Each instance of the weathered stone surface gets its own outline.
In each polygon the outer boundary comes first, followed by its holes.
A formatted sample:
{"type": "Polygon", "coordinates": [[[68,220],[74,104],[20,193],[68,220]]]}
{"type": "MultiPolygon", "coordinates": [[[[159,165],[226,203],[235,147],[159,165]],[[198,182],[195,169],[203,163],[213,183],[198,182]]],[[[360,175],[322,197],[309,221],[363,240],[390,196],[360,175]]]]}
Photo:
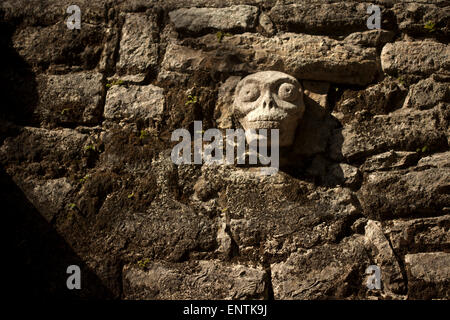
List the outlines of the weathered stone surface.
{"type": "Polygon", "coordinates": [[[23,181],[25,182],[18,181],[18,183],[23,189],[28,196],[30,201],[41,213],[49,223],[55,218],[60,211],[65,209],[68,204],[68,194],[74,190],[73,186],[67,178],[60,178],[58,179],[54,179],[42,182],[36,181],[23,181]]]}
{"type": "MultiPolygon", "coordinates": [[[[79,158],[80,151],[82,151],[84,146],[88,140],[88,136],[71,129],[48,130],[40,128],[28,127],[22,128],[17,136],[6,138],[1,147],[1,152],[2,160],[10,162],[13,164],[20,164],[24,162],[42,162],[47,159],[51,162],[59,161],[64,162],[79,158]]],[[[54,163],[51,165],[54,167],[54,163]]]]}
{"type": "Polygon", "coordinates": [[[365,176],[363,184],[358,196],[365,215],[371,218],[376,219],[394,218],[398,217],[407,216],[414,217],[414,215],[437,215],[441,214],[443,208],[448,206],[450,202],[449,188],[450,174],[450,169],[437,169],[434,168],[415,172],[378,172],[370,173],[365,176]]]}
{"type": "Polygon", "coordinates": [[[449,296],[450,292],[450,254],[442,252],[436,252],[432,253],[425,253],[409,254],[405,256],[405,263],[408,275],[408,297],[412,299],[417,298],[421,299],[440,298],[445,298],[449,296]]]}
{"type": "Polygon", "coordinates": [[[354,194],[347,188],[336,188],[329,190],[319,190],[309,193],[311,185],[303,182],[299,184],[283,173],[279,173],[272,176],[264,177],[259,174],[258,170],[246,170],[223,166],[209,168],[204,166],[200,180],[204,180],[208,187],[207,195],[200,196],[205,200],[218,197],[217,210],[226,215],[219,221],[226,221],[229,234],[233,240],[236,252],[241,256],[245,256],[252,260],[260,261],[259,252],[263,248],[267,259],[277,260],[295,251],[299,248],[309,248],[321,243],[338,241],[346,231],[347,225],[358,214],[354,194]],[[252,207],[248,206],[249,201],[253,202],[252,207]],[[272,186],[271,191],[265,188],[272,186]]]}
{"type": "MultiPolygon", "coordinates": [[[[96,237],[100,246],[106,246],[103,253],[114,252],[119,252],[126,247],[133,252],[139,253],[152,260],[163,260],[171,262],[176,262],[198,258],[210,259],[213,255],[213,250],[216,243],[217,228],[213,219],[197,213],[191,208],[187,208],[177,201],[171,200],[173,194],[164,189],[154,176],[134,177],[139,186],[125,190],[112,186],[101,204],[92,227],[92,232],[100,232],[96,237]],[[134,205],[127,205],[127,213],[121,206],[125,201],[134,205]],[[160,200],[161,196],[170,200],[160,200]]],[[[89,191],[95,190],[96,184],[84,191],[81,199],[88,200],[89,191]]],[[[81,201],[79,207],[85,206],[83,212],[89,211],[89,204],[81,201]]],[[[121,180],[121,176],[109,175],[121,180]]],[[[127,178],[134,179],[129,175],[123,175],[127,178]]]]}
{"type": "Polygon", "coordinates": [[[432,78],[428,78],[417,83],[411,86],[403,106],[404,108],[427,109],[435,106],[440,102],[450,102],[450,84],[448,83],[437,82],[432,78]]]}
{"type": "Polygon", "coordinates": [[[331,184],[341,184],[348,187],[357,187],[361,180],[361,174],[357,167],[356,167],[343,163],[333,165],[328,169],[328,173],[326,177],[327,182],[331,184]]]}
{"type": "Polygon", "coordinates": [[[159,30],[156,21],[156,16],[153,14],[149,15],[140,13],[130,13],[125,15],[125,21],[122,30],[119,53],[119,59],[116,66],[116,70],[117,74],[121,79],[139,82],[144,80],[150,71],[156,68],[158,57],[158,46],[157,39],[159,30]]]}
{"type": "Polygon", "coordinates": [[[259,24],[268,35],[273,35],[275,32],[275,28],[270,18],[267,14],[263,13],[259,15],[259,24]]]}
{"type": "Polygon", "coordinates": [[[295,33],[286,33],[270,38],[248,33],[226,37],[219,44],[213,35],[207,35],[198,39],[197,43],[203,44],[205,50],[196,50],[187,46],[189,41],[185,41],[186,45],[172,43],[168,45],[162,67],[166,70],[187,73],[202,71],[228,72],[251,72],[269,70],[275,70],[285,72],[297,78],[304,79],[364,85],[372,81],[378,72],[378,66],[376,59],[375,48],[365,48],[344,42],[340,42],[327,37],[293,34],[295,33]]]}
{"type": "Polygon", "coordinates": [[[304,99],[306,104],[314,104],[319,106],[323,108],[323,109],[327,109],[328,105],[328,92],[331,84],[325,82],[311,81],[303,81],[304,93],[305,94],[304,99]]]}
{"type": "Polygon", "coordinates": [[[228,128],[232,128],[232,117],[233,111],[232,107],[234,100],[234,91],[237,85],[242,78],[238,76],[233,76],[228,78],[225,82],[220,85],[215,110],[215,117],[218,128],[224,129],[228,128]]]}
{"type": "Polygon", "coordinates": [[[380,83],[370,86],[363,90],[345,90],[336,105],[332,114],[342,123],[346,123],[360,115],[369,114],[371,115],[386,114],[402,107],[403,102],[407,93],[407,89],[399,82],[391,78],[386,78],[380,83]]]}
{"type": "Polygon", "coordinates": [[[384,46],[381,55],[381,63],[383,71],[388,74],[395,76],[405,74],[411,74],[421,76],[427,76],[433,73],[450,73],[450,48],[448,45],[431,41],[414,42],[408,41],[399,41],[394,43],[389,43],[384,46]]]}
{"type": "Polygon", "coordinates": [[[164,89],[152,85],[142,86],[128,85],[130,86],[115,85],[110,88],[107,93],[104,114],[105,118],[109,120],[129,120],[134,121],[139,120],[143,120],[147,122],[160,120],[164,109],[165,98],[164,97],[164,89]]]}
{"type": "Polygon", "coordinates": [[[380,29],[375,29],[367,31],[360,32],[356,32],[351,34],[345,38],[345,41],[356,45],[367,46],[378,47],[383,45],[389,42],[394,38],[395,34],[393,31],[389,31],[380,29]]]}
{"type": "Polygon", "coordinates": [[[396,151],[392,150],[387,152],[377,155],[371,157],[366,160],[361,169],[366,172],[387,170],[394,169],[403,169],[416,164],[419,157],[419,154],[415,152],[408,152],[396,151]]]}
{"type": "MultiPolygon", "coordinates": [[[[12,21],[15,19],[23,19],[23,22],[27,25],[50,25],[61,21],[61,17],[69,6],[74,3],[69,0],[60,0],[56,2],[52,0],[5,0],[0,4],[0,8],[5,12],[5,21],[12,21]]],[[[83,8],[83,21],[87,24],[94,24],[104,21],[105,7],[105,3],[109,0],[99,0],[94,2],[89,0],[78,0],[77,5],[81,8],[83,8]]]]}
{"type": "Polygon", "coordinates": [[[13,261],[11,278],[19,297],[42,298],[209,299],[301,299],[385,299],[448,298],[448,258],[441,257],[450,250],[449,148],[450,138],[448,19],[449,0],[372,1],[382,9],[382,30],[367,30],[368,2],[328,0],[299,1],[293,0],[98,0],[4,0],[0,2],[0,51],[7,56],[0,61],[3,104],[0,113],[0,185],[6,226],[15,231],[9,248],[20,257],[13,261]],[[203,120],[203,129],[240,127],[238,118],[231,113],[236,85],[247,76],[260,71],[279,71],[294,77],[304,88],[305,113],[299,121],[292,146],[280,148],[280,170],[272,176],[261,176],[260,168],[252,165],[175,165],[171,159],[171,132],[182,127],[192,132],[193,120],[203,120]],[[67,290],[63,271],[71,263],[82,267],[82,290],[67,290]],[[374,264],[381,266],[382,290],[367,290],[365,268],[374,264]],[[68,30],[66,7],[75,4],[81,7],[81,30],[68,30]]]}
{"type": "Polygon", "coordinates": [[[273,289],[275,299],[321,299],[330,298],[334,299],[351,298],[357,298],[365,289],[363,280],[365,268],[370,265],[370,260],[365,251],[362,236],[356,236],[344,239],[341,243],[337,244],[319,246],[309,250],[300,250],[294,253],[284,262],[276,263],[271,265],[273,289]]]}
{"type": "Polygon", "coordinates": [[[403,279],[401,268],[389,243],[383,232],[381,223],[370,219],[365,226],[365,244],[369,251],[376,265],[380,268],[382,280],[383,289],[388,292],[392,292],[397,294],[404,293],[405,287],[405,279],[403,279]]]}
{"type": "Polygon", "coordinates": [[[196,300],[219,299],[260,299],[267,298],[266,272],[260,267],[252,267],[236,264],[226,264],[217,260],[206,261],[202,260],[179,264],[170,264],[158,262],[152,262],[143,270],[133,266],[125,266],[123,272],[123,282],[125,299],[169,299],[173,300],[180,299],[196,300]]]}
{"type": "Polygon", "coordinates": [[[425,157],[421,158],[417,164],[419,168],[428,168],[432,167],[439,168],[446,168],[450,167],[450,151],[449,151],[442,153],[438,153],[425,157]]]}
{"type": "Polygon", "coordinates": [[[423,111],[419,111],[408,109],[401,109],[387,115],[377,115],[370,119],[361,118],[359,122],[354,121],[344,126],[342,130],[338,129],[342,137],[336,134],[332,137],[331,148],[330,152],[333,157],[339,159],[341,155],[348,159],[353,160],[358,159],[388,150],[392,149],[397,150],[407,150],[414,151],[418,148],[422,149],[425,145],[429,149],[443,148],[447,147],[446,126],[446,115],[449,109],[445,106],[439,106],[432,109],[423,111]]]}
{"type": "Polygon", "coordinates": [[[74,3],[65,0],[56,2],[46,0],[44,1],[1,1],[6,23],[13,25],[22,24],[18,28],[13,28],[12,43],[15,50],[34,70],[48,70],[58,72],[68,72],[72,70],[76,71],[80,69],[89,70],[93,69],[97,66],[103,51],[104,43],[108,41],[105,36],[106,25],[105,20],[105,1],[90,1],[82,0],[77,4],[82,7],[82,28],[78,30],[71,30],[67,28],[65,12],[68,7],[74,3]]]}
{"type": "Polygon", "coordinates": [[[293,3],[291,4],[277,3],[268,14],[279,30],[292,31],[303,33],[328,34],[344,34],[349,32],[367,30],[366,21],[368,17],[366,10],[369,3],[354,3],[338,2],[334,3],[318,2],[307,2],[303,3],[293,3]]]}
{"type": "Polygon", "coordinates": [[[176,10],[169,13],[169,17],[177,30],[197,33],[214,29],[222,31],[243,30],[248,30],[254,28],[258,13],[258,8],[253,6],[245,5],[236,5],[218,9],[210,8],[185,8],[176,10]]]}
{"type": "Polygon", "coordinates": [[[94,72],[82,72],[63,75],[39,75],[37,78],[39,97],[39,101],[34,113],[34,117],[41,122],[61,124],[94,124],[99,122],[101,115],[104,87],[103,88],[102,74],[94,72]]]}
{"type": "Polygon", "coordinates": [[[392,9],[396,17],[398,26],[401,31],[413,34],[418,34],[431,36],[439,33],[447,35],[449,31],[448,18],[450,14],[450,7],[448,2],[441,3],[441,5],[446,4],[447,6],[442,7],[431,3],[427,3],[407,2],[405,3],[396,3],[392,9]]]}
{"type": "Polygon", "coordinates": [[[408,253],[412,253],[438,251],[448,251],[450,248],[450,235],[449,231],[450,225],[450,215],[445,215],[440,217],[423,218],[408,220],[394,220],[385,222],[384,228],[383,228],[386,235],[389,239],[393,249],[398,255],[404,255],[408,253]]]}
{"type": "Polygon", "coordinates": [[[90,141],[89,136],[70,129],[48,130],[39,128],[25,127],[20,130],[17,136],[6,138],[0,149],[0,162],[16,184],[23,191],[27,198],[39,211],[46,220],[50,222],[63,212],[71,201],[70,195],[74,192],[76,183],[73,178],[80,171],[86,168],[88,164],[84,148],[90,141]]]}

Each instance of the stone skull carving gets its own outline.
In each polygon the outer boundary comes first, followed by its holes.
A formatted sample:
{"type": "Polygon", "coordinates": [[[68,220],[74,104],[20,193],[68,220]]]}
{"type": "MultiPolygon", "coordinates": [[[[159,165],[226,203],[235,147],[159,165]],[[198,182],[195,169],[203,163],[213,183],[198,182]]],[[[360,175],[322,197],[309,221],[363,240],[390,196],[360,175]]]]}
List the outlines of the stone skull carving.
{"type": "Polygon", "coordinates": [[[289,146],[293,143],[298,122],[303,115],[305,108],[303,100],[303,91],[299,82],[293,77],[287,74],[276,71],[265,71],[252,74],[242,79],[236,86],[233,110],[242,126],[245,130],[254,129],[279,129],[279,147],[289,146]]]}

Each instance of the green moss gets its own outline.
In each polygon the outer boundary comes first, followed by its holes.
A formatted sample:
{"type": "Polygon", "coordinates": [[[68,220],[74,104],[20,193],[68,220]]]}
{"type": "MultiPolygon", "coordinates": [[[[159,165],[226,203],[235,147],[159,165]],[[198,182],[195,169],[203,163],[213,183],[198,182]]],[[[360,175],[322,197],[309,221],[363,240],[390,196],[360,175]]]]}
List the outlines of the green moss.
{"type": "Polygon", "coordinates": [[[198,101],[198,97],[196,96],[189,95],[186,103],[184,104],[187,106],[191,104],[196,104],[198,101]]]}
{"type": "Polygon", "coordinates": [[[120,86],[125,84],[125,82],[123,80],[119,79],[113,79],[113,80],[109,82],[106,84],[106,88],[108,89],[115,85],[120,86]]]}
{"type": "Polygon", "coordinates": [[[61,111],[61,115],[63,115],[71,110],[71,108],[66,108],[61,111]]]}
{"type": "Polygon", "coordinates": [[[433,21],[429,21],[425,23],[424,28],[428,30],[429,32],[433,32],[436,31],[435,26],[436,25],[433,21]]]}
{"type": "Polygon", "coordinates": [[[149,136],[149,134],[146,130],[142,130],[140,131],[140,135],[139,139],[142,140],[149,136]]]}
{"type": "Polygon", "coordinates": [[[90,175],[88,174],[86,175],[82,178],[80,180],[81,183],[83,183],[87,181],[90,177],[90,175]]]}
{"type": "Polygon", "coordinates": [[[216,37],[219,43],[221,43],[224,37],[227,36],[232,36],[232,34],[230,33],[226,33],[222,31],[218,31],[216,34],[216,37]]]}
{"type": "Polygon", "coordinates": [[[428,146],[424,146],[421,148],[417,148],[416,151],[418,153],[424,153],[424,154],[428,152],[429,150],[428,146]]]}
{"type": "Polygon", "coordinates": [[[149,258],[144,258],[142,259],[137,262],[137,266],[141,269],[145,270],[149,265],[151,261],[149,258]]]}
{"type": "Polygon", "coordinates": [[[96,150],[95,146],[91,144],[86,146],[83,148],[87,151],[93,151],[95,152],[96,150]]]}

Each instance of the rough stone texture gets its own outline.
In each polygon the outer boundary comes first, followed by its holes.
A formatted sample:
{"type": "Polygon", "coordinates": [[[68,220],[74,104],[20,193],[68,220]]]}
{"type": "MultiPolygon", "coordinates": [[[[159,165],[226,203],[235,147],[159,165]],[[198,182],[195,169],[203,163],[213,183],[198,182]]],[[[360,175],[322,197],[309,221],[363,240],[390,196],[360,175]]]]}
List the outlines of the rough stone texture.
{"type": "Polygon", "coordinates": [[[392,41],[395,35],[395,33],[391,31],[388,31],[380,29],[375,29],[373,30],[360,32],[356,32],[349,35],[345,38],[345,41],[351,43],[358,45],[373,47],[379,47],[384,45],[387,43],[392,41]]]}
{"type": "Polygon", "coordinates": [[[72,3],[66,0],[55,2],[50,0],[40,1],[2,1],[1,7],[4,14],[5,21],[13,24],[21,20],[25,22],[18,28],[7,31],[13,32],[12,39],[13,46],[25,61],[34,69],[38,70],[47,69],[58,71],[65,70],[91,69],[95,68],[101,57],[105,42],[109,42],[106,36],[107,25],[104,18],[105,14],[105,0],[93,2],[83,0],[78,3],[79,6],[86,8],[83,13],[83,27],[79,30],[68,30],[65,20],[60,17],[72,3]]]}
{"type": "Polygon", "coordinates": [[[420,159],[418,163],[418,167],[421,168],[425,167],[426,168],[432,167],[439,168],[446,168],[450,167],[450,152],[446,151],[448,152],[441,153],[437,153],[420,159]]]}
{"type": "Polygon", "coordinates": [[[450,84],[448,83],[437,82],[432,78],[427,78],[429,79],[422,80],[416,84],[411,86],[403,106],[407,108],[424,109],[430,108],[439,103],[440,102],[450,102],[450,84]]]}
{"type": "Polygon", "coordinates": [[[394,43],[389,43],[384,46],[381,55],[381,64],[384,72],[394,76],[407,74],[411,74],[421,76],[428,76],[434,73],[444,73],[448,74],[450,71],[450,46],[441,43],[430,41],[417,42],[405,41],[399,41],[394,43]]]}
{"type": "Polygon", "coordinates": [[[175,264],[152,263],[143,270],[133,266],[125,266],[123,271],[125,299],[186,299],[190,300],[195,299],[262,299],[267,297],[266,272],[260,268],[250,267],[242,265],[225,264],[219,260],[205,261],[201,261],[191,263],[175,264]]]}
{"type": "Polygon", "coordinates": [[[361,116],[386,114],[402,107],[407,91],[403,84],[391,78],[386,78],[380,83],[370,86],[364,90],[345,90],[333,110],[333,116],[340,120],[341,123],[346,123],[361,115],[361,116]]]}
{"type": "Polygon", "coordinates": [[[399,29],[404,32],[412,34],[425,35],[435,34],[447,36],[449,31],[448,19],[450,12],[450,6],[448,2],[441,3],[446,5],[445,7],[430,3],[405,2],[407,3],[398,3],[393,6],[392,10],[395,14],[399,29]],[[426,24],[430,22],[434,23],[433,24],[432,28],[425,28],[426,24]]]}
{"type": "Polygon", "coordinates": [[[369,173],[364,178],[365,182],[360,191],[359,198],[365,214],[372,218],[379,219],[403,216],[426,215],[435,215],[440,213],[444,207],[448,206],[450,202],[449,188],[450,174],[450,169],[439,169],[433,168],[428,170],[407,172],[396,171],[385,173],[369,173]]]}
{"type": "Polygon", "coordinates": [[[122,29],[122,33],[120,42],[119,57],[116,67],[116,71],[119,77],[124,80],[138,81],[143,81],[151,69],[156,69],[158,58],[158,45],[157,40],[159,27],[156,22],[156,16],[137,13],[128,13],[125,17],[125,21],[122,29]]]}
{"type": "Polygon", "coordinates": [[[365,162],[362,167],[363,171],[369,171],[367,172],[378,171],[396,169],[403,169],[416,164],[419,157],[419,154],[415,152],[408,152],[396,151],[392,150],[387,152],[380,154],[367,158],[365,162]]]}
{"type": "Polygon", "coordinates": [[[73,0],[0,0],[0,49],[5,58],[0,61],[2,107],[0,111],[0,184],[3,224],[12,232],[7,247],[11,252],[11,287],[5,290],[21,298],[210,299],[449,299],[448,287],[450,138],[448,16],[448,0],[372,1],[382,9],[382,30],[367,30],[367,1],[303,0],[123,0],[76,1],[82,10],[81,30],[68,30],[66,10],[73,0]],[[260,71],[281,71],[293,77],[303,86],[305,111],[297,126],[292,146],[280,148],[280,171],[270,176],[262,176],[258,165],[175,165],[170,157],[173,146],[172,131],[183,128],[193,134],[193,121],[203,121],[202,130],[240,127],[237,117],[231,112],[237,84],[246,77],[260,71]],[[67,290],[65,268],[73,263],[82,267],[83,290],[67,290]],[[367,290],[365,269],[372,264],[381,268],[382,289],[367,290]]]}
{"type": "Polygon", "coordinates": [[[405,256],[405,263],[409,278],[409,282],[408,283],[410,287],[409,294],[409,298],[417,298],[428,299],[432,297],[441,298],[446,298],[450,293],[450,289],[449,284],[450,280],[450,254],[442,252],[435,252],[431,253],[425,253],[409,254],[405,256]]]}
{"type": "Polygon", "coordinates": [[[176,29],[182,31],[187,31],[197,33],[212,29],[223,31],[242,30],[248,30],[254,28],[258,12],[258,8],[253,6],[243,5],[237,5],[219,9],[207,8],[185,8],[176,10],[169,13],[170,20],[174,24],[176,29]]]}
{"type": "Polygon", "coordinates": [[[332,165],[329,169],[327,177],[330,184],[341,184],[345,186],[352,187],[356,187],[361,179],[361,175],[358,168],[343,163],[339,164],[332,165]]]}
{"type": "Polygon", "coordinates": [[[450,247],[450,236],[449,232],[450,224],[450,215],[445,215],[440,217],[423,218],[408,220],[398,220],[388,221],[384,227],[385,233],[389,239],[393,249],[398,254],[404,255],[409,252],[412,253],[438,251],[448,251],[450,247]]]}
{"type": "Polygon", "coordinates": [[[232,106],[234,102],[234,91],[237,85],[242,78],[238,76],[232,76],[222,83],[218,91],[218,96],[215,108],[215,116],[218,128],[224,129],[228,128],[232,128],[232,119],[233,109],[229,106],[232,106]]]}
{"type": "Polygon", "coordinates": [[[289,33],[278,35],[272,38],[268,38],[249,33],[225,37],[220,44],[214,35],[208,35],[198,39],[206,50],[196,50],[186,45],[172,43],[168,45],[162,67],[166,70],[187,73],[195,71],[208,71],[215,70],[221,72],[251,72],[267,70],[276,70],[285,72],[298,78],[304,79],[363,85],[370,83],[378,72],[378,65],[376,61],[375,49],[362,47],[345,42],[337,41],[327,37],[304,35],[289,33]]]}
{"type": "Polygon", "coordinates": [[[326,110],[328,107],[328,92],[330,87],[329,83],[324,82],[310,81],[304,81],[303,84],[305,97],[304,98],[306,104],[318,105],[326,110]]]}
{"type": "Polygon", "coordinates": [[[298,32],[303,33],[322,33],[327,32],[342,34],[354,31],[362,31],[367,29],[366,22],[369,15],[365,14],[368,3],[347,3],[343,2],[327,3],[321,2],[312,2],[285,4],[281,2],[274,6],[269,13],[270,17],[278,29],[298,32]]]}
{"type": "Polygon", "coordinates": [[[259,23],[260,25],[266,33],[268,35],[272,35],[275,33],[275,29],[273,23],[268,15],[264,13],[261,13],[259,17],[259,23]]]}
{"type": "Polygon", "coordinates": [[[385,288],[386,291],[396,293],[404,293],[405,289],[405,281],[401,272],[401,268],[389,243],[383,232],[380,222],[369,220],[365,227],[365,244],[369,251],[376,265],[379,266],[382,271],[382,284],[385,288]]]}
{"type": "Polygon", "coordinates": [[[39,97],[38,105],[34,111],[37,121],[48,123],[65,124],[67,125],[75,123],[82,124],[96,124],[100,122],[102,109],[104,86],[103,88],[102,74],[93,72],[82,72],[63,75],[41,75],[37,77],[38,89],[42,93],[39,97]]]}
{"type": "Polygon", "coordinates": [[[74,189],[67,178],[60,178],[46,181],[42,184],[33,186],[33,184],[24,186],[25,189],[30,198],[29,199],[40,212],[41,212],[48,222],[51,222],[60,211],[65,209],[65,202],[69,193],[74,189]]]}
{"type": "Polygon", "coordinates": [[[144,86],[137,86],[133,85],[127,86],[117,85],[111,87],[108,91],[106,99],[104,114],[105,118],[109,120],[140,120],[148,122],[151,120],[160,120],[164,109],[164,89],[152,85],[144,86]]]}
{"type": "Polygon", "coordinates": [[[331,149],[333,156],[337,158],[343,157],[353,160],[368,156],[391,149],[406,150],[414,150],[425,147],[434,149],[447,148],[448,144],[446,136],[447,120],[449,108],[445,104],[426,111],[419,111],[408,109],[401,109],[387,115],[377,115],[370,119],[365,119],[363,114],[359,122],[355,121],[344,126],[344,129],[338,129],[340,135],[336,134],[333,138],[331,149]]]}
{"type": "Polygon", "coordinates": [[[324,299],[329,298],[333,299],[352,298],[357,298],[364,290],[363,282],[364,268],[370,264],[369,259],[364,249],[363,240],[359,237],[354,237],[342,242],[340,245],[326,245],[293,253],[286,261],[271,265],[274,295],[275,299],[324,299]]]}

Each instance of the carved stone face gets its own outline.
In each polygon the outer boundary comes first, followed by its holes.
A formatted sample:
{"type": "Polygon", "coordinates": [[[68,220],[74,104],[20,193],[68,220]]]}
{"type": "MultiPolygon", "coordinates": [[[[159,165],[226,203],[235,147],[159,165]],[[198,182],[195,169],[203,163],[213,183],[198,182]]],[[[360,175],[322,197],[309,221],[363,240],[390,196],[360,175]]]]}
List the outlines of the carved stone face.
{"type": "Polygon", "coordinates": [[[265,71],[249,75],[240,81],[236,88],[234,102],[234,112],[237,116],[242,126],[245,130],[252,129],[279,129],[280,133],[279,146],[288,146],[293,143],[298,122],[303,115],[305,108],[303,100],[303,92],[300,83],[293,77],[284,73],[276,71],[265,71]]]}

